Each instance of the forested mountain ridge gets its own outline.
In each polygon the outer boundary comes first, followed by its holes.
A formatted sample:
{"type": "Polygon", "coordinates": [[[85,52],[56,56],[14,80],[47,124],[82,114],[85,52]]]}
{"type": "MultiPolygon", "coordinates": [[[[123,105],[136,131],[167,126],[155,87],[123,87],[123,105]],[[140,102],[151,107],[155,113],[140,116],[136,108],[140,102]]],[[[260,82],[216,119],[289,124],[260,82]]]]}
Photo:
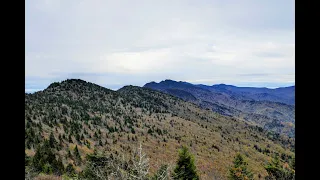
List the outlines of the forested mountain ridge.
{"type": "Polygon", "coordinates": [[[195,163],[198,169],[201,179],[209,179],[213,177],[220,179],[226,179],[226,175],[234,157],[238,152],[242,154],[248,159],[249,167],[253,172],[256,179],[259,175],[264,178],[267,174],[264,167],[265,163],[270,160],[272,156],[279,155],[283,164],[294,158],[294,139],[264,130],[259,127],[238,119],[226,116],[207,110],[199,108],[196,104],[184,101],[179,98],[150,89],[133,86],[127,86],[115,91],[81,80],[72,79],[49,85],[48,89],[31,94],[25,94],[25,144],[26,160],[26,165],[35,168],[39,171],[50,171],[50,167],[74,168],[78,174],[87,168],[87,155],[101,152],[113,157],[121,154],[128,156],[141,143],[150,160],[150,174],[155,173],[160,163],[173,164],[178,157],[177,151],[183,145],[188,147],[195,157],[195,163]],[[44,161],[40,151],[43,146],[48,147],[53,154],[56,161],[44,161]],[[45,146],[46,138],[49,143],[45,146]]]}
{"type": "Polygon", "coordinates": [[[210,109],[221,114],[239,118],[252,122],[266,129],[271,130],[294,137],[295,131],[295,116],[294,95],[295,87],[279,88],[275,89],[261,88],[238,87],[224,84],[210,86],[202,85],[195,85],[185,82],[169,80],[165,80],[158,83],[152,82],[145,84],[144,87],[164,92],[183,99],[189,102],[193,102],[201,107],[210,109]]]}
{"type": "Polygon", "coordinates": [[[241,95],[249,99],[255,100],[258,101],[268,101],[284,103],[286,104],[293,105],[295,104],[295,86],[283,87],[271,89],[267,88],[247,87],[239,87],[231,85],[222,84],[218,84],[216,85],[209,86],[203,85],[196,85],[196,86],[207,89],[213,91],[222,92],[226,92],[230,94],[241,95]]]}

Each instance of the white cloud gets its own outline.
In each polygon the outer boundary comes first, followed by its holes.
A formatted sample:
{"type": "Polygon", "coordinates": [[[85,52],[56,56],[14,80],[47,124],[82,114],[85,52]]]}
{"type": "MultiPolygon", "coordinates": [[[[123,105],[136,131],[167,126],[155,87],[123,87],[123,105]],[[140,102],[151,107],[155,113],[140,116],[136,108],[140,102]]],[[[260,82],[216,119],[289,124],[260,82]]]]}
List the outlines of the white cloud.
{"type": "Polygon", "coordinates": [[[104,85],[108,79],[110,84],[131,84],[142,85],[148,81],[165,79],[188,80],[195,82],[212,83],[218,82],[231,84],[257,82],[275,82],[279,83],[294,82],[295,66],[294,53],[295,49],[294,34],[294,3],[290,1],[240,1],[188,1],[134,1],[80,0],[59,1],[45,0],[47,1],[31,0],[26,3],[26,79],[33,77],[40,77],[50,79],[63,79],[82,72],[82,77],[104,85]],[[256,74],[262,73],[270,75],[255,77],[241,76],[238,74],[256,74]],[[96,73],[95,77],[87,75],[96,73]]]}

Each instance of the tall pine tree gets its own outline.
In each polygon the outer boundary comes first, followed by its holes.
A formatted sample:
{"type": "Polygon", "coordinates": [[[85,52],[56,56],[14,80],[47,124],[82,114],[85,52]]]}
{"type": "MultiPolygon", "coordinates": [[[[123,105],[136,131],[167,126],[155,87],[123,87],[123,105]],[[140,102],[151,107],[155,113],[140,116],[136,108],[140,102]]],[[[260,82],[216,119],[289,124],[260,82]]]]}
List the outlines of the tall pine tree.
{"type": "Polygon", "coordinates": [[[53,173],[61,175],[62,174],[64,170],[64,166],[62,165],[62,161],[60,157],[58,160],[57,160],[54,153],[50,147],[50,144],[48,140],[44,140],[43,144],[39,145],[33,158],[32,159],[32,165],[34,169],[38,172],[44,172],[46,173],[53,172],[53,173]]]}
{"type": "Polygon", "coordinates": [[[283,179],[290,179],[290,180],[295,178],[295,170],[289,167],[290,166],[286,163],[282,166],[278,157],[279,156],[275,156],[275,158],[270,161],[265,167],[266,171],[268,172],[268,176],[266,176],[265,180],[283,179]]]}
{"type": "Polygon", "coordinates": [[[79,161],[81,161],[81,157],[79,151],[77,147],[77,144],[74,149],[74,154],[75,158],[79,161]]]}
{"type": "Polygon", "coordinates": [[[72,137],[70,133],[68,139],[69,143],[73,143],[72,137]]]}
{"type": "Polygon", "coordinates": [[[51,131],[49,138],[49,144],[51,148],[54,148],[56,143],[57,143],[57,142],[52,132],[51,131]]]}
{"type": "Polygon", "coordinates": [[[173,177],[173,179],[180,180],[198,180],[199,178],[199,176],[196,170],[196,167],[194,163],[194,158],[192,154],[190,154],[187,148],[188,147],[183,146],[179,151],[179,157],[177,161],[177,164],[174,170],[173,177]]]}
{"type": "Polygon", "coordinates": [[[253,179],[253,175],[252,172],[247,169],[247,167],[248,163],[246,162],[241,154],[237,154],[233,162],[234,166],[229,169],[229,177],[227,177],[231,180],[249,180],[253,179]]]}

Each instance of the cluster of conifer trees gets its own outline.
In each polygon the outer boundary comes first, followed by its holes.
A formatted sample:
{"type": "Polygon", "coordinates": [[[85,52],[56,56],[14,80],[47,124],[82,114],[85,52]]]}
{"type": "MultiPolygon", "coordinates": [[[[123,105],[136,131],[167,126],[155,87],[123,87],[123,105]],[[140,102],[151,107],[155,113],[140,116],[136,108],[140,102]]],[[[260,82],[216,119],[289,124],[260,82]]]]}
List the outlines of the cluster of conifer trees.
{"type": "MultiPolygon", "coordinates": [[[[95,152],[86,156],[86,167],[81,173],[76,173],[73,165],[69,163],[65,168],[60,157],[58,160],[51,149],[56,147],[54,138],[50,138],[46,140],[37,148],[36,153],[32,158],[26,155],[25,156],[26,171],[32,169],[34,174],[44,173],[46,174],[65,175],[73,177],[77,179],[99,179],[108,178],[115,175],[117,179],[149,179],[153,180],[164,179],[191,180],[198,180],[200,177],[196,169],[194,156],[189,152],[187,147],[183,146],[179,151],[175,167],[171,169],[168,164],[161,165],[157,172],[152,175],[148,172],[149,168],[148,159],[141,151],[141,145],[140,148],[140,152],[136,154],[133,159],[126,161],[120,158],[120,155],[116,156],[112,154],[109,156],[99,154],[95,152]]],[[[294,157],[290,163],[281,163],[277,155],[273,160],[266,165],[265,168],[268,173],[267,180],[278,179],[295,179],[295,162],[294,157]]],[[[237,154],[234,159],[233,166],[229,168],[229,179],[234,180],[253,179],[254,175],[248,168],[248,164],[243,155],[237,154]]],[[[67,156],[73,159],[76,164],[79,165],[83,162],[78,149],[76,145],[73,152],[68,151],[67,156]]],[[[257,178],[261,178],[260,173],[257,178]]]]}

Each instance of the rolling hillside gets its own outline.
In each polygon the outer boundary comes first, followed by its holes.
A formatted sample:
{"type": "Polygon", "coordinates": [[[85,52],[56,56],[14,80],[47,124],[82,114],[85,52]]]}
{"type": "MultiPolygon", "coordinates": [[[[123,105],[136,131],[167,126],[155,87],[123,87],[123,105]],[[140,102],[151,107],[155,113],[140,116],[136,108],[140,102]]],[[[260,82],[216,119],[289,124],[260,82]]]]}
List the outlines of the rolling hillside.
{"type": "MultiPolygon", "coordinates": [[[[178,149],[183,145],[187,146],[195,157],[195,162],[200,175],[201,179],[227,179],[228,169],[231,165],[234,157],[238,152],[244,155],[248,161],[249,167],[253,172],[256,180],[260,175],[263,179],[267,174],[264,166],[275,154],[280,157],[282,163],[289,162],[294,156],[295,139],[265,130],[249,122],[226,116],[201,108],[194,104],[168,94],[147,88],[132,86],[127,86],[115,91],[81,80],[71,79],[57,83],[53,83],[45,90],[25,95],[25,146],[26,158],[32,162],[41,145],[45,143],[45,139],[49,140],[51,149],[55,159],[62,163],[65,168],[69,165],[75,169],[77,173],[81,173],[86,167],[88,154],[103,153],[113,157],[121,154],[127,156],[141,143],[144,150],[150,159],[150,173],[154,173],[159,168],[159,164],[174,164],[178,157],[178,149]],[[74,149],[79,150],[79,157],[75,158],[74,149]]],[[[199,96],[177,90],[170,91],[174,94],[178,93],[182,96],[192,101],[199,96]]],[[[204,92],[210,92],[198,88],[204,92]]],[[[33,166],[30,162],[27,166],[33,166]]],[[[46,164],[46,168],[52,165],[46,164]]]]}
{"type": "Polygon", "coordinates": [[[166,80],[158,83],[154,82],[145,84],[144,87],[167,93],[198,105],[203,108],[207,108],[224,115],[240,118],[244,120],[252,122],[264,128],[288,135],[294,138],[295,130],[294,126],[295,118],[295,106],[290,104],[294,103],[294,87],[273,89],[261,88],[243,88],[227,85],[215,85],[211,86],[201,85],[194,85],[189,83],[170,80],[166,80]],[[288,101],[288,104],[283,103],[288,101]]]}
{"type": "Polygon", "coordinates": [[[277,88],[273,89],[266,88],[244,87],[238,87],[230,85],[220,84],[216,85],[209,86],[203,85],[195,85],[197,86],[215,92],[220,92],[235,95],[240,95],[249,100],[262,101],[269,101],[282,103],[292,105],[296,104],[295,103],[295,86],[277,88]]]}

